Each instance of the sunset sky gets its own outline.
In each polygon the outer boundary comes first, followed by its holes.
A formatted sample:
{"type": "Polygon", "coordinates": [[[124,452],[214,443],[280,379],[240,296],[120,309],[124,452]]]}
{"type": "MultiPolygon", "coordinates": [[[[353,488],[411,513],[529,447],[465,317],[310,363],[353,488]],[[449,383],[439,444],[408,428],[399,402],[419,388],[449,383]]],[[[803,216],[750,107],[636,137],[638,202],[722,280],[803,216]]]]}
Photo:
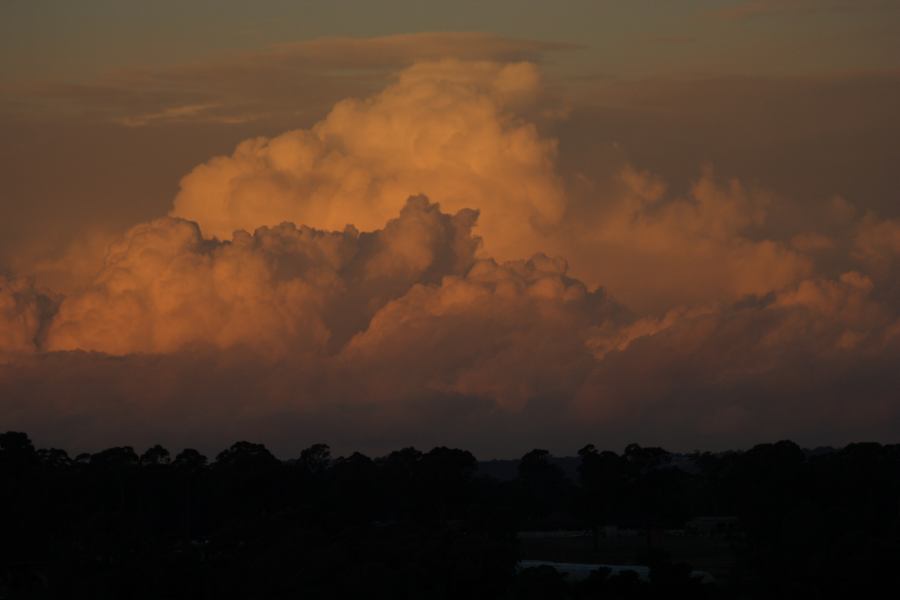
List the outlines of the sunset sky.
{"type": "Polygon", "coordinates": [[[157,443],[217,450],[240,438],[261,442],[286,457],[315,442],[376,454],[408,445],[466,447],[482,458],[516,456],[535,446],[570,455],[586,443],[617,449],[632,441],[680,450],[733,448],[787,437],[809,447],[863,440],[896,442],[900,421],[900,5],[896,0],[812,0],[503,2],[85,1],[6,0],[0,7],[0,427],[28,431],[37,444],[79,450],[157,443]]]}

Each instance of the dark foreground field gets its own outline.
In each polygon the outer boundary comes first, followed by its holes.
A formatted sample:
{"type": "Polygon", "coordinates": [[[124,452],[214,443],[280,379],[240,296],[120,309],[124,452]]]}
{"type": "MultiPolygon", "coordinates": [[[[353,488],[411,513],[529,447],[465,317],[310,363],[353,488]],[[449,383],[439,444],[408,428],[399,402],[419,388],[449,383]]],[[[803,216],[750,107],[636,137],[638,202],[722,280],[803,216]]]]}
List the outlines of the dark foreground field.
{"type": "Polygon", "coordinates": [[[0,598],[328,598],[351,597],[420,598],[847,598],[892,597],[900,590],[900,447],[858,443],[839,450],[804,451],[791,442],[761,445],[745,452],[681,455],[631,444],[621,454],[584,446],[577,459],[561,461],[538,449],[526,454],[506,476],[494,476],[503,465],[480,463],[467,451],[440,447],[424,453],[408,447],[375,460],[358,453],[333,459],[326,445],[312,445],[294,460],[279,461],[261,445],[239,441],[211,461],[192,449],[173,456],[159,445],[140,454],[125,446],[73,457],[58,449],[35,449],[25,434],[10,432],[0,436],[0,598]],[[524,560],[611,566],[581,577],[524,560]],[[634,570],[616,573],[617,565],[635,565],[634,570]]]}

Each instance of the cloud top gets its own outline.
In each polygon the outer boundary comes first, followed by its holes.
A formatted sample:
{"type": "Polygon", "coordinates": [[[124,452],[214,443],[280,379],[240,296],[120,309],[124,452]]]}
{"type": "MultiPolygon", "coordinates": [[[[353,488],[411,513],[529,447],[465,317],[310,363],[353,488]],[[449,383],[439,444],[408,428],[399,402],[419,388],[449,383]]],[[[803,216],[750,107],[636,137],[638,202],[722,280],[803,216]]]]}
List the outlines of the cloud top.
{"type": "Polygon", "coordinates": [[[226,239],[233,231],[288,221],[326,229],[339,229],[350,223],[363,230],[375,229],[396,213],[405,197],[424,192],[452,211],[474,206],[481,211],[479,228],[492,254],[510,259],[510,249],[534,240],[538,230],[558,222],[564,213],[563,189],[554,171],[555,142],[541,137],[533,124],[523,119],[520,113],[536,102],[541,88],[537,69],[530,63],[506,63],[446,61],[417,64],[403,71],[396,82],[380,93],[363,100],[348,99],[337,104],[325,118],[310,129],[287,132],[273,138],[258,138],[242,142],[231,156],[214,158],[183,178],[171,215],[197,221],[207,233],[226,239]]]}

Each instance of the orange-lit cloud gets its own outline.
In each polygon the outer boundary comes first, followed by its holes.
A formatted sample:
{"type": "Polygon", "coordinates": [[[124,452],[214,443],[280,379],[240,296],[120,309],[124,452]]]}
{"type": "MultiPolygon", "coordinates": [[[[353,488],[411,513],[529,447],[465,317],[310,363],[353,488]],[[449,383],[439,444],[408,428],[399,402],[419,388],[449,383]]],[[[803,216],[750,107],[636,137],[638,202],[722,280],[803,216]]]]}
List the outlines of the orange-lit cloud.
{"type": "Polygon", "coordinates": [[[403,71],[393,85],[366,100],[344,100],[311,129],[244,141],[231,156],[214,158],[184,177],[171,214],[197,221],[206,232],[225,239],[235,230],[288,221],[336,230],[351,222],[362,229],[376,228],[399,208],[401,197],[424,192],[450,211],[472,206],[481,212],[478,229],[485,241],[486,255],[507,261],[538,250],[570,257],[575,273],[594,285],[602,283],[639,310],[663,310],[668,304],[720,299],[735,299],[749,293],[763,293],[796,281],[810,272],[810,261],[787,244],[760,236],[771,200],[766,193],[703,172],[686,197],[671,195],[659,178],[620,164],[612,185],[590,183],[567,193],[557,168],[557,140],[541,134],[533,121],[546,107],[536,66],[528,64],[450,61],[420,63],[403,71]]]}
{"type": "Polygon", "coordinates": [[[228,242],[205,239],[196,223],[170,217],[137,226],[111,246],[103,268],[91,285],[63,301],[43,344],[46,350],[87,350],[116,354],[171,352],[193,346],[220,348],[248,347],[270,357],[323,352],[364,327],[374,311],[415,284],[441,281],[442,276],[463,275],[471,264],[479,241],[469,234],[476,214],[467,210],[450,217],[423,198],[410,199],[399,215],[380,230],[363,234],[351,226],[340,232],[325,232],[286,223],[275,227],[257,229],[253,235],[241,230],[228,242]]]}
{"type": "Polygon", "coordinates": [[[785,243],[762,236],[771,200],[764,192],[746,187],[736,180],[722,181],[708,171],[699,177],[685,196],[668,194],[664,183],[658,177],[626,167],[617,176],[613,185],[604,189],[589,189],[587,196],[578,200],[581,212],[571,223],[570,243],[562,245],[578,273],[594,281],[602,282],[627,304],[642,311],[661,311],[672,305],[735,300],[748,294],[762,294],[798,281],[811,272],[811,260],[785,243]]]}
{"type": "MultiPolygon", "coordinates": [[[[0,419],[16,426],[70,431],[70,442],[164,432],[222,443],[244,431],[284,436],[309,431],[380,449],[421,439],[491,448],[490,435],[558,444],[574,435],[646,436],[683,446],[701,440],[722,444],[796,432],[837,442],[867,431],[881,432],[900,419],[893,362],[900,357],[900,304],[893,276],[900,251],[897,221],[857,210],[836,195],[814,219],[780,219],[778,194],[701,167],[692,184],[683,190],[617,156],[592,170],[563,168],[559,145],[542,120],[550,106],[535,64],[452,59],[415,63],[378,94],[340,102],[313,127],[242,142],[231,155],[209,159],[184,177],[169,216],[138,224],[110,242],[99,269],[59,298],[21,278],[0,278],[0,419]],[[862,408],[843,399],[852,388],[868,395],[862,408]]],[[[79,259],[94,252],[92,243],[45,268],[88,272],[79,259]]]]}
{"type": "Polygon", "coordinates": [[[63,299],[55,316],[39,317],[34,291],[18,282],[5,318],[27,326],[7,347],[12,356],[0,373],[7,399],[3,414],[14,422],[41,426],[39,415],[56,414],[43,427],[78,421],[82,427],[67,434],[71,444],[130,435],[144,441],[166,429],[176,439],[218,444],[249,431],[276,438],[282,448],[292,448],[291,435],[325,435],[386,450],[399,434],[410,441],[444,439],[494,453],[493,431],[509,431],[508,445],[538,438],[559,446],[573,435],[603,435],[622,444],[637,431],[678,446],[701,440],[718,445],[770,435],[817,436],[831,417],[831,440],[843,440],[900,419],[900,409],[890,392],[895,375],[889,364],[900,356],[900,320],[897,309],[878,297],[876,281],[860,272],[850,271],[835,279],[814,277],[735,303],[714,303],[672,309],[661,316],[636,317],[605,294],[569,276],[566,261],[537,254],[530,259],[501,263],[478,256],[478,239],[470,234],[477,214],[466,210],[450,216],[422,197],[410,199],[399,215],[375,232],[326,232],[287,224],[222,241],[205,239],[195,223],[169,217],[136,227],[113,246],[93,286],[63,299]],[[864,373],[875,376],[858,388],[869,395],[863,406],[846,404],[839,393],[864,373]],[[813,401],[819,411],[813,419],[805,412],[813,401]]]}
{"type": "Polygon", "coordinates": [[[340,229],[349,222],[364,230],[377,228],[399,209],[404,197],[425,192],[452,212],[471,206],[481,211],[479,226],[490,254],[511,259],[524,247],[539,248],[540,232],[560,222],[565,208],[562,187],[554,171],[555,141],[542,138],[533,124],[522,119],[522,111],[534,105],[541,90],[537,69],[530,63],[448,62],[421,63],[403,71],[393,85],[366,100],[346,100],[337,104],[327,117],[309,130],[292,131],[271,139],[261,138],[244,141],[230,157],[216,157],[184,177],[171,214],[197,221],[206,232],[224,239],[234,231],[287,221],[328,229],[340,229]]]}

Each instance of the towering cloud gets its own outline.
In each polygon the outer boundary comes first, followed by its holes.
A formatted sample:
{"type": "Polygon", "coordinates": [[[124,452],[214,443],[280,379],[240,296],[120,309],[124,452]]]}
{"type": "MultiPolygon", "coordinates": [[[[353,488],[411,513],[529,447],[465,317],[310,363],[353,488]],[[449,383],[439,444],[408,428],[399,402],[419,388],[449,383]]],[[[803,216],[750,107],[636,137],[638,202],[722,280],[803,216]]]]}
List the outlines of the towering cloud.
{"type": "Polygon", "coordinates": [[[325,119],[308,130],[291,131],[273,138],[250,139],[239,145],[232,156],[215,158],[185,176],[171,214],[197,221],[206,232],[227,239],[233,231],[288,221],[329,229],[340,229],[349,222],[364,230],[377,228],[395,213],[410,194],[426,193],[451,211],[474,206],[481,211],[480,229],[490,253],[507,258],[524,244],[535,245],[536,233],[559,222],[565,209],[561,185],[554,171],[555,142],[540,137],[535,126],[522,118],[521,113],[535,103],[540,91],[538,71],[529,63],[505,64],[451,60],[413,65],[401,73],[395,83],[377,95],[364,100],[346,100],[337,104],[325,119]]]}
{"type": "Polygon", "coordinates": [[[386,449],[398,443],[457,443],[503,453],[497,431],[510,444],[563,444],[566,437],[602,434],[619,443],[639,438],[681,447],[756,441],[765,436],[808,435],[812,442],[836,442],[883,430],[900,421],[895,362],[900,356],[900,297],[893,281],[900,248],[897,222],[857,213],[838,200],[818,222],[788,224],[777,236],[766,226],[777,197],[756,187],[703,171],[688,190],[671,192],[659,177],[620,162],[565,180],[556,169],[556,141],[543,135],[530,118],[544,109],[539,77],[533,64],[447,61],[414,64],[384,91],[366,99],[342,101],[313,128],[244,141],[231,156],[212,159],[185,176],[170,215],[134,226],[111,244],[97,275],[64,298],[41,292],[25,279],[0,278],[0,420],[50,436],[65,431],[71,442],[104,444],[116,435],[168,435],[218,444],[248,432],[278,437],[284,450],[306,443],[290,436],[312,432],[358,447],[386,449]],[[861,390],[867,397],[848,404],[847,389],[861,390]]]}
{"type": "Polygon", "coordinates": [[[770,195],[735,181],[719,181],[710,170],[703,172],[686,197],[670,194],[662,180],[623,163],[595,163],[593,172],[579,174],[579,181],[564,182],[556,169],[557,140],[541,134],[534,123],[536,116],[549,110],[536,67],[527,63],[444,61],[419,63],[401,72],[394,84],[372,97],[341,101],[313,128],[288,132],[273,138],[253,138],[240,144],[231,156],[213,158],[184,177],[171,215],[197,221],[206,233],[227,239],[234,231],[289,221],[327,229],[341,229],[349,222],[364,230],[380,227],[410,194],[425,193],[451,211],[472,207],[480,211],[478,231],[484,239],[486,255],[509,261],[539,251],[568,256],[576,274],[592,284],[606,286],[639,310],[663,310],[673,303],[738,298],[747,293],[760,293],[795,282],[810,272],[809,260],[784,243],[759,235],[768,215],[770,195]]]}

